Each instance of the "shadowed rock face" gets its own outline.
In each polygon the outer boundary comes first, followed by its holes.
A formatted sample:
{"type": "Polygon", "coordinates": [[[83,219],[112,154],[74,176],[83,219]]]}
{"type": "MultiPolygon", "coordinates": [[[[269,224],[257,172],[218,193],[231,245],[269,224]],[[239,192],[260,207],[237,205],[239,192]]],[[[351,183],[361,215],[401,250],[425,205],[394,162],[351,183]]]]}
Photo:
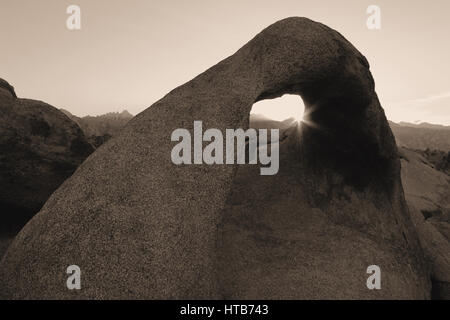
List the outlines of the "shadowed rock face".
{"type": "Polygon", "coordinates": [[[402,180],[405,192],[405,196],[413,222],[415,225],[425,256],[431,267],[432,291],[432,298],[450,300],[450,180],[450,176],[439,170],[426,158],[431,152],[426,152],[415,151],[405,148],[400,148],[399,151],[401,156],[402,170],[402,180]]]}
{"type": "Polygon", "coordinates": [[[8,298],[348,298],[429,298],[430,287],[418,240],[407,213],[399,173],[400,168],[394,140],[374,90],[374,84],[366,59],[338,33],[323,25],[303,18],[288,18],[269,26],[233,55],[173,91],[130,121],[120,134],[109,141],[88,158],[73,176],[54,193],[41,211],[18,235],[0,264],[0,297],[8,298]],[[193,129],[193,120],[203,120],[203,128],[248,128],[251,106],[258,100],[277,97],[285,93],[300,94],[305,103],[308,124],[295,130],[293,146],[283,153],[279,175],[270,177],[251,175],[257,167],[217,165],[176,166],[170,161],[172,131],[178,128],[193,129]],[[82,290],[68,291],[65,286],[67,265],[76,264],[82,269],[82,290]],[[382,272],[382,290],[367,290],[365,269],[372,264],[380,265],[382,272]],[[230,190],[240,190],[241,201],[230,190]],[[254,179],[250,183],[239,180],[246,176],[254,179]],[[262,198],[261,192],[269,193],[266,199],[262,198]],[[272,205],[264,209],[258,203],[272,205]]]}
{"type": "Polygon", "coordinates": [[[11,233],[16,234],[34,214],[38,212],[49,197],[75,170],[88,155],[93,151],[93,147],[88,143],[79,127],[56,108],[40,101],[17,98],[13,88],[4,80],[0,79],[0,234],[11,233]]]}

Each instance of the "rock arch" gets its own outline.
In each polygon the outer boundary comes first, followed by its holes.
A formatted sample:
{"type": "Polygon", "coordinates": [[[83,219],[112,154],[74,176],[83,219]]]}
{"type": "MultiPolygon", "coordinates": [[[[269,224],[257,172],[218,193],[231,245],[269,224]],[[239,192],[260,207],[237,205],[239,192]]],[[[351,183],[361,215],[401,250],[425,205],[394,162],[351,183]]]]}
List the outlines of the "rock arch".
{"type": "MultiPolygon", "coordinates": [[[[89,157],[70,179],[55,192],[42,209],[15,239],[0,265],[1,297],[12,298],[170,298],[272,297],[278,295],[272,284],[269,291],[244,292],[238,288],[223,288],[230,282],[222,281],[217,262],[218,251],[225,250],[218,236],[226,200],[232,187],[236,166],[174,166],[170,160],[170,133],[177,128],[192,129],[194,120],[202,120],[205,128],[247,128],[249,113],[254,102],[288,93],[302,95],[309,118],[323,130],[302,128],[304,142],[300,148],[308,206],[314,212],[320,211],[330,216],[331,234],[338,228],[348,229],[347,238],[358,237],[358,245],[348,244],[348,250],[362,250],[356,261],[361,263],[337,269],[336,276],[348,281],[349,285],[339,293],[339,282],[325,281],[314,293],[302,288],[291,291],[291,297],[327,297],[333,293],[338,297],[368,297],[403,298],[426,297],[429,287],[417,237],[408,218],[399,176],[399,164],[394,140],[374,89],[374,84],[367,61],[353,46],[334,30],[305,18],[287,18],[268,27],[234,54],[170,93],[130,121],[123,131],[89,157]],[[376,259],[386,265],[386,291],[374,293],[365,289],[365,263],[372,264],[376,259]],[[71,292],[65,288],[65,268],[73,263],[81,267],[83,278],[81,291],[71,292]],[[370,208],[361,213],[349,206],[335,209],[333,200],[341,204],[345,201],[370,208]]],[[[340,260],[326,255],[325,261],[332,263],[340,260]]],[[[310,254],[325,255],[319,251],[310,254]]]]}

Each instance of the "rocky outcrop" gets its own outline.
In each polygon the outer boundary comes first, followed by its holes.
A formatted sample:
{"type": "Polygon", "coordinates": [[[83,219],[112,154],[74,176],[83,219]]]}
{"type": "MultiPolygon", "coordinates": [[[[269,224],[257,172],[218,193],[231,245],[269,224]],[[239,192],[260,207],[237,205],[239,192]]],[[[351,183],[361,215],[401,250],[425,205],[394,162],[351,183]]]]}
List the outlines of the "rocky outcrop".
{"type": "Polygon", "coordinates": [[[419,152],[432,164],[432,165],[435,169],[440,171],[448,175],[450,175],[450,151],[447,152],[438,150],[433,150],[427,149],[419,152]]]}
{"type": "Polygon", "coordinates": [[[400,148],[401,161],[402,165],[402,179],[406,198],[412,218],[418,232],[421,244],[424,249],[426,258],[431,267],[432,291],[432,297],[435,299],[450,299],[450,177],[446,174],[440,171],[430,162],[426,158],[431,154],[426,151],[415,151],[405,148],[400,148]]]}
{"type": "Polygon", "coordinates": [[[0,78],[0,95],[4,95],[14,97],[12,98],[17,98],[14,88],[5,80],[0,78]]]}
{"type": "Polygon", "coordinates": [[[400,165],[394,140],[375,92],[367,60],[337,32],[323,25],[304,18],[288,18],[269,26],[233,55],[170,93],[130,121],[124,129],[99,149],[52,195],[43,208],[18,235],[0,264],[0,296],[4,298],[362,298],[428,298],[430,290],[429,278],[416,232],[407,211],[400,178],[400,165]],[[170,160],[172,131],[178,128],[193,129],[193,120],[202,120],[204,128],[248,128],[250,108],[256,101],[278,97],[286,93],[301,95],[305,103],[306,123],[289,133],[295,152],[284,152],[278,176],[252,176],[255,167],[216,165],[174,165],[170,160]],[[69,290],[65,287],[67,266],[77,264],[83,272],[82,290],[69,290]],[[366,268],[374,263],[382,269],[382,290],[368,290],[366,268]],[[247,174],[254,179],[250,184],[241,180],[247,174]]]}
{"type": "Polygon", "coordinates": [[[1,232],[17,233],[29,219],[40,210],[42,206],[49,197],[61,184],[66,178],[70,176],[85,158],[93,151],[93,147],[87,142],[79,127],[56,108],[40,101],[17,98],[11,86],[5,80],[0,80],[0,226],[1,232]]]}

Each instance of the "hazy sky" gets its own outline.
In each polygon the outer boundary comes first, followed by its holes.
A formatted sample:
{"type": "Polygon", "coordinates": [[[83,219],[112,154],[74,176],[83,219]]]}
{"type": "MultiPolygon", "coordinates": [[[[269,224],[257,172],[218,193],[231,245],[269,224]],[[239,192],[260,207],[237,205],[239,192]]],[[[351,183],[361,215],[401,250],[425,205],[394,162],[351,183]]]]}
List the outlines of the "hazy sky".
{"type": "MultiPolygon", "coordinates": [[[[376,83],[376,89],[388,117],[395,121],[424,121],[450,125],[450,18],[450,0],[444,0],[388,0],[329,0],[325,1],[279,0],[229,0],[225,1],[209,0],[163,0],[0,0],[0,37],[2,44],[0,51],[0,77],[10,82],[16,89],[18,96],[42,100],[60,108],[64,108],[77,115],[93,115],[126,109],[135,114],[143,110],[177,86],[182,84],[233,53],[264,28],[277,20],[291,16],[304,16],[326,24],[342,33],[368,58],[376,83]],[[66,28],[67,8],[71,3],[81,6],[82,30],[70,31],[66,28]],[[381,30],[368,30],[366,9],[371,3],[381,7],[381,30]]],[[[284,103],[254,108],[274,118],[283,118],[300,111],[300,100],[295,97],[288,99],[276,99],[284,103]]]]}

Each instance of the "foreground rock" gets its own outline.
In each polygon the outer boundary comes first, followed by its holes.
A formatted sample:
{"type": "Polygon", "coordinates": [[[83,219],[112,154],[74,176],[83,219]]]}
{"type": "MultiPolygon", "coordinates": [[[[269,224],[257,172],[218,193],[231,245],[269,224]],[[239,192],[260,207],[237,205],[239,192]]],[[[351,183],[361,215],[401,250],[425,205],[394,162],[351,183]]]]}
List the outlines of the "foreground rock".
{"type": "Polygon", "coordinates": [[[450,176],[438,170],[433,163],[429,162],[426,157],[428,153],[424,152],[415,151],[405,148],[400,149],[402,168],[402,180],[405,191],[405,195],[413,221],[417,228],[421,244],[424,249],[427,260],[431,267],[431,277],[433,286],[432,297],[436,299],[446,299],[450,300],[450,176]]]}
{"type": "Polygon", "coordinates": [[[374,90],[374,84],[366,59],[338,33],[322,25],[303,18],[289,18],[271,25],[233,55],[172,92],[130,121],[126,127],[84,162],[76,173],[53,194],[41,211],[17,236],[0,265],[0,296],[4,298],[283,298],[428,298],[430,290],[429,278],[416,232],[407,211],[400,178],[400,165],[393,137],[374,90]],[[296,152],[284,152],[279,175],[255,177],[256,166],[247,169],[240,167],[234,182],[237,166],[214,165],[176,166],[170,161],[172,131],[178,128],[192,129],[194,120],[202,120],[205,128],[247,128],[252,104],[258,100],[278,97],[285,93],[300,94],[305,102],[308,125],[300,127],[290,134],[296,152]],[[79,265],[83,275],[82,290],[69,291],[65,286],[67,265],[79,265]],[[367,266],[378,264],[382,271],[382,290],[366,289],[367,266]],[[251,183],[238,180],[247,175],[253,179],[251,183]],[[237,196],[229,193],[231,187],[240,192],[237,196]],[[242,207],[230,210],[230,205],[242,207]]]}
{"type": "Polygon", "coordinates": [[[80,164],[93,150],[78,126],[57,109],[45,103],[33,100],[17,98],[13,88],[4,80],[0,79],[0,237],[5,233],[16,234],[32,216],[39,211],[44,203],[66,178],[70,176],[80,164]]]}

